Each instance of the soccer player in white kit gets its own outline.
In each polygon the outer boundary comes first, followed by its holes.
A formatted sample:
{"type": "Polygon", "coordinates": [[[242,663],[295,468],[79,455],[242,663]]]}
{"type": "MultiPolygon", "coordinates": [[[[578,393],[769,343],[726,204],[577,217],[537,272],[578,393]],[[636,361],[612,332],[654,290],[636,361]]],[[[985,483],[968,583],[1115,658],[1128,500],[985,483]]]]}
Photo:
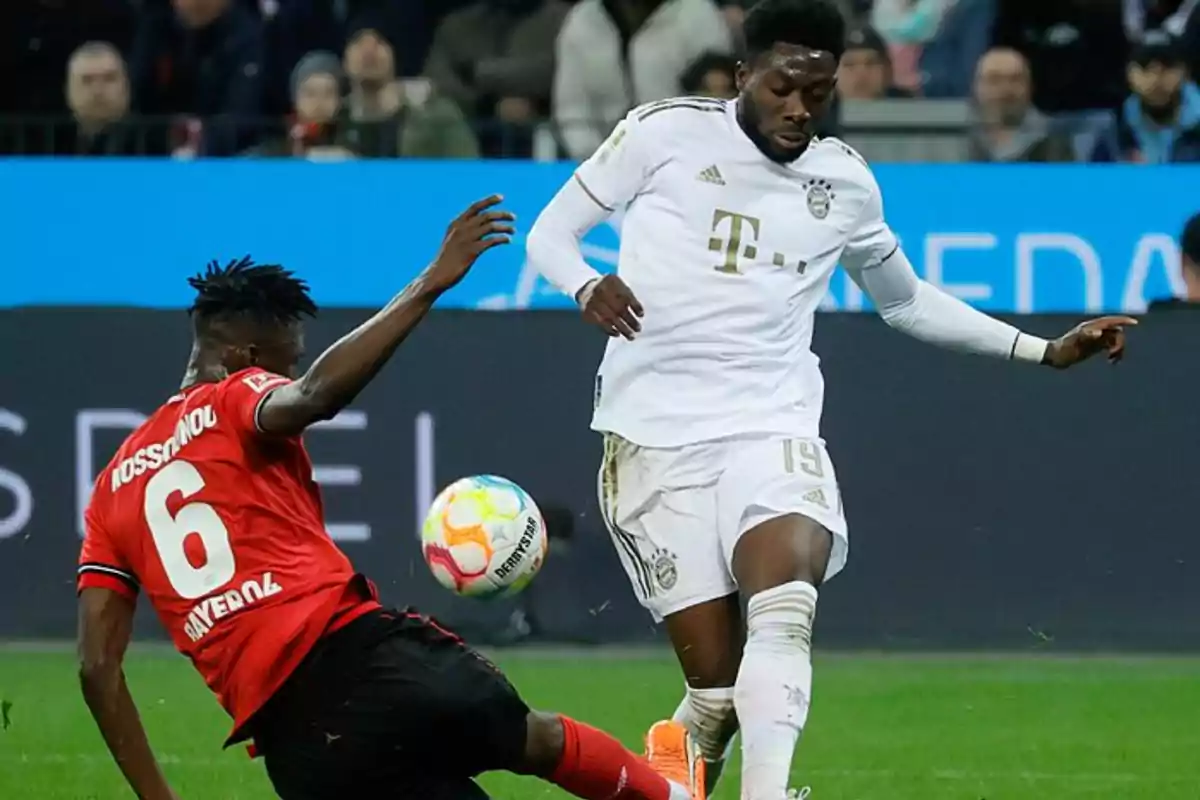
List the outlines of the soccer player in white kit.
{"type": "Polygon", "coordinates": [[[838,139],[814,139],[811,131],[830,106],[845,24],[831,0],[763,0],[745,17],[746,60],[739,66],[736,101],[678,97],[634,108],[545,209],[528,235],[528,258],[552,283],[578,300],[585,317],[612,336],[596,379],[593,428],[605,435],[599,497],[606,524],[640,601],[666,627],[687,681],[686,695],[674,716],[691,730],[715,779],[739,724],[743,739],[742,796],[745,800],[783,800],[793,752],[808,715],[812,677],[810,641],[820,585],[846,565],[847,528],[833,465],[819,431],[824,381],[810,346],[815,313],[839,262],[863,289],[888,325],[924,341],[967,352],[1064,369],[1102,351],[1115,361],[1123,354],[1125,317],[1106,317],[1082,324],[1056,341],[1045,341],[983,314],[918,278],[884,219],[879,187],[864,159],[838,139]],[[580,245],[582,235],[616,210],[624,210],[617,275],[601,276],[585,262],[580,245]]]}

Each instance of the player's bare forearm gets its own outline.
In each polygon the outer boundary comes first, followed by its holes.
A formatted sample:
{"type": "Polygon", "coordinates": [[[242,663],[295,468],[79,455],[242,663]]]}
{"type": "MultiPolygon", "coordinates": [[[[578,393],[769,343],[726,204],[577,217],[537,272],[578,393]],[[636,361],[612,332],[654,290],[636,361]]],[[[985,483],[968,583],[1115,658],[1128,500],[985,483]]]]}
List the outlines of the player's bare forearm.
{"type": "Polygon", "coordinates": [[[81,681],[86,702],[112,755],[135,793],[142,800],[175,800],[176,796],[170,788],[153,752],[121,669],[101,668],[94,670],[84,670],[81,674],[81,681]]]}
{"type": "Polygon", "coordinates": [[[428,313],[439,296],[457,284],[486,250],[509,242],[514,230],[512,213],[492,209],[503,199],[499,196],[492,196],[476,202],[450,224],[438,255],[432,263],[381,311],[327,349],[300,379],[277,389],[267,396],[259,407],[257,423],[264,432],[287,435],[297,434],[316,421],[332,418],[355,398],[375,376],[403,341],[428,313]]]}
{"type": "Polygon", "coordinates": [[[135,793],[143,800],[172,800],[176,797],[170,788],[152,751],[135,705],[126,683],[122,663],[131,636],[135,602],[107,588],[85,588],[80,594],[78,643],[81,688],[86,702],[112,754],[135,793]]]}
{"type": "Polygon", "coordinates": [[[398,347],[429,312],[444,289],[430,279],[428,268],[380,311],[328,348],[299,380],[275,390],[260,406],[258,423],[264,431],[285,434],[298,433],[316,421],[331,418],[355,399],[377,374],[398,347]]]}

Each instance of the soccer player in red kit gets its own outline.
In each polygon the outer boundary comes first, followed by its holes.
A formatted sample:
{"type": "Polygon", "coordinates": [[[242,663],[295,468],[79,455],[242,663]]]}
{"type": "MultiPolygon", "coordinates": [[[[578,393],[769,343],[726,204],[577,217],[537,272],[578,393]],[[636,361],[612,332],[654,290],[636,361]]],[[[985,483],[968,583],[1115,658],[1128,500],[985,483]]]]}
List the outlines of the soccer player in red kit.
{"type": "Polygon", "coordinates": [[[333,417],[357,396],[442,294],[462,279],[482,252],[510,241],[513,217],[492,197],[475,203],[450,225],[436,260],[381,311],[327,349],[301,377],[292,377],[303,350],[301,320],[317,312],[304,284],[279,266],[256,266],[246,259],[192,278],[194,343],[182,387],[127,439],[98,477],[86,514],[86,534],[79,566],[79,646],[83,694],[113,755],[139,799],[175,799],[149,744],[122,670],[138,593],[145,594],[178,649],[190,659],[234,721],[228,744],[252,740],[280,797],[291,800],[397,797],[450,800],[487,797],[472,779],[482,771],[501,770],[540,776],[586,800],[703,800],[703,768],[683,727],[667,721],[650,728],[646,760],[633,754],[607,734],[560,715],[531,711],[498,669],[425,616],[383,609],[369,580],[358,574],[325,532],[321,501],[301,435],[310,424],[333,417]]]}

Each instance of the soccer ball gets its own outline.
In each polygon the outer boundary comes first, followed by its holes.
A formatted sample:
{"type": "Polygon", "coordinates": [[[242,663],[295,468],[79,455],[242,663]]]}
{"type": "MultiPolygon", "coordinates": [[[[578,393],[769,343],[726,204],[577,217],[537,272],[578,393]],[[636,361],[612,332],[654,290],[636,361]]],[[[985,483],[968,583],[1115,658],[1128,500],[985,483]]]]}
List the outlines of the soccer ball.
{"type": "Polygon", "coordinates": [[[524,588],[540,569],[547,551],[547,533],[541,513],[528,493],[511,481],[497,476],[482,475],[463,478],[449,485],[437,496],[427,514],[422,529],[422,548],[425,561],[439,583],[460,596],[489,597],[514,594],[524,588]]]}

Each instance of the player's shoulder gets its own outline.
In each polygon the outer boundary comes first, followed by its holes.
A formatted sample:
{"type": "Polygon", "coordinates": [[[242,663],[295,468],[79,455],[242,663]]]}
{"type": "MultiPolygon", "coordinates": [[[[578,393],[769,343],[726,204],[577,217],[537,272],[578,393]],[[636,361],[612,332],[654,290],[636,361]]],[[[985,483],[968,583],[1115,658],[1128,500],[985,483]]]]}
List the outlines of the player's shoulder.
{"type": "Polygon", "coordinates": [[[250,367],[231,374],[215,386],[215,393],[223,395],[235,391],[244,391],[248,390],[255,395],[262,395],[271,389],[291,382],[290,378],[264,369],[260,367],[250,367]]]}
{"type": "Polygon", "coordinates": [[[725,116],[728,107],[726,100],[695,96],[680,96],[643,104],[636,107],[628,114],[626,120],[648,134],[660,136],[683,132],[694,136],[699,130],[718,130],[726,126],[725,116]]]}
{"type": "Polygon", "coordinates": [[[872,169],[864,157],[848,144],[835,137],[821,137],[814,140],[810,148],[813,158],[811,164],[813,168],[826,174],[826,177],[849,183],[872,191],[877,185],[872,169]]]}

